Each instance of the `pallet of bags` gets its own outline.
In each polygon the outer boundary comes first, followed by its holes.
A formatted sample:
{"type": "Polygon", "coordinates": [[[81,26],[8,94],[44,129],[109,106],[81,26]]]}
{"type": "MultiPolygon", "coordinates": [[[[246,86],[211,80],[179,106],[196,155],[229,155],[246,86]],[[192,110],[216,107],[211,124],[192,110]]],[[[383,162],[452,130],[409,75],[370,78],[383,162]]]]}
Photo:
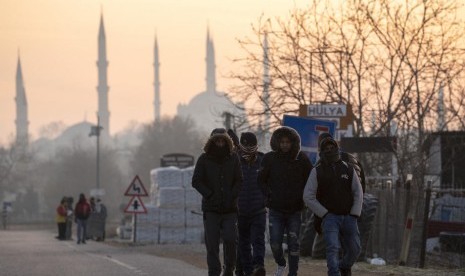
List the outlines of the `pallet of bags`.
{"type": "Polygon", "coordinates": [[[151,182],[155,184],[157,188],[168,187],[183,187],[183,175],[182,170],[176,167],[170,166],[172,167],[164,167],[158,168],[151,170],[151,182]]]}
{"type": "Polygon", "coordinates": [[[194,167],[192,166],[190,167],[189,167],[182,169],[183,181],[183,185],[185,188],[192,187],[192,179],[194,171],[194,167]]]}
{"type": "MultiPolygon", "coordinates": [[[[135,235],[136,233],[136,242],[142,242],[159,243],[159,230],[160,224],[159,207],[152,205],[146,205],[147,213],[145,214],[137,214],[137,219],[136,230],[135,235]]],[[[133,228],[134,226],[134,220],[135,216],[133,216],[133,228]]]]}
{"type": "Polygon", "coordinates": [[[162,209],[184,209],[185,205],[185,189],[181,187],[163,187],[158,190],[157,202],[157,206],[162,209]]]}
{"type": "Polygon", "coordinates": [[[160,236],[159,243],[162,244],[180,244],[185,243],[185,227],[161,227],[160,230],[160,236]]]}
{"type": "Polygon", "coordinates": [[[201,194],[196,190],[188,187],[188,188],[185,189],[185,205],[187,209],[190,209],[199,211],[201,210],[202,198],[201,194]]]}
{"type": "Polygon", "coordinates": [[[191,210],[193,209],[186,208],[185,213],[185,225],[187,228],[190,227],[202,227],[203,225],[203,213],[196,210],[191,210]]]}
{"type": "Polygon", "coordinates": [[[185,243],[190,244],[200,244],[205,242],[204,231],[204,230],[203,226],[199,227],[186,227],[185,230],[185,243]]]}
{"type": "Polygon", "coordinates": [[[164,167],[151,170],[150,174],[151,176],[150,199],[152,204],[157,204],[159,195],[159,189],[164,188],[173,187],[177,187],[182,188],[184,184],[183,183],[183,172],[179,168],[175,167],[164,167]]]}
{"type": "Polygon", "coordinates": [[[185,211],[184,188],[180,187],[164,187],[159,189],[158,199],[158,205],[160,213],[160,234],[159,243],[165,244],[166,243],[184,243],[185,237],[185,211]]]}
{"type": "Polygon", "coordinates": [[[184,208],[182,209],[164,209],[160,208],[159,210],[160,214],[160,227],[162,228],[171,227],[169,228],[176,227],[180,227],[184,228],[185,226],[185,212],[184,208]]]}

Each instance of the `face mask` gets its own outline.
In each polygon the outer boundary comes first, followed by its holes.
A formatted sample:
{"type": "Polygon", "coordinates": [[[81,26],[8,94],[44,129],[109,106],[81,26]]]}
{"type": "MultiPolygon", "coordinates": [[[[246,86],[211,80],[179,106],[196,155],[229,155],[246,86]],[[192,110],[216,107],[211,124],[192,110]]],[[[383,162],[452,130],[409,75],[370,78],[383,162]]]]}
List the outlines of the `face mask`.
{"type": "Polygon", "coordinates": [[[229,152],[229,151],[226,145],[221,147],[219,147],[215,144],[212,145],[212,149],[211,151],[212,155],[218,158],[221,158],[226,156],[229,152]]]}
{"type": "Polygon", "coordinates": [[[325,162],[328,164],[331,164],[336,162],[340,160],[340,155],[339,150],[338,148],[334,148],[333,150],[320,152],[320,158],[325,162]]]}

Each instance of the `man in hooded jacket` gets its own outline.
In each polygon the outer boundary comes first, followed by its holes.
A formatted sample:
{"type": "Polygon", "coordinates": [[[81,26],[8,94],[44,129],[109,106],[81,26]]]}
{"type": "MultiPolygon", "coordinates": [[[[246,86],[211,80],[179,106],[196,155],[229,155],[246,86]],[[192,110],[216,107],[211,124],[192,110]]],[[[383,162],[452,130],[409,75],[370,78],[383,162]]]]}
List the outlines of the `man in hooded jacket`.
{"type": "Polygon", "coordinates": [[[202,208],[204,221],[205,237],[205,241],[207,253],[208,276],[219,276],[222,270],[219,255],[219,251],[220,237],[223,241],[224,261],[223,276],[233,276],[236,260],[237,232],[237,200],[242,181],[242,175],[240,163],[237,155],[234,151],[233,142],[223,128],[213,130],[209,139],[204,147],[204,153],[201,154],[195,166],[192,182],[192,186],[202,195],[202,208]]]}
{"type": "Polygon", "coordinates": [[[265,276],[266,272],[264,267],[265,249],[266,211],[264,196],[258,184],[257,178],[260,165],[264,155],[263,153],[258,151],[257,137],[251,132],[245,132],[241,134],[237,152],[240,159],[243,176],[243,181],[238,200],[238,232],[239,236],[238,257],[238,261],[237,265],[243,270],[241,271],[236,270],[236,276],[265,276]]]}
{"type": "Polygon", "coordinates": [[[322,218],[322,226],[323,236],[326,243],[326,255],[328,271],[328,276],[351,275],[351,268],[360,253],[360,239],[357,224],[357,218],[360,216],[363,202],[363,190],[355,170],[352,166],[341,160],[339,147],[336,141],[331,137],[327,137],[322,139],[319,146],[320,150],[320,157],[321,161],[310,174],[304,193],[304,201],[318,217],[322,218]],[[343,253],[342,260],[339,260],[340,245],[342,245],[343,253]]]}
{"type": "Polygon", "coordinates": [[[278,266],[276,270],[275,275],[279,276],[284,275],[287,265],[282,246],[284,234],[287,233],[288,255],[289,271],[288,275],[292,276],[297,275],[300,250],[300,245],[299,240],[301,221],[301,212],[304,206],[303,197],[303,193],[306,181],[312,168],[312,164],[306,154],[300,151],[300,137],[297,132],[292,128],[283,126],[274,131],[271,138],[270,143],[272,150],[265,155],[262,161],[259,176],[259,182],[266,199],[266,206],[269,210],[269,222],[270,244],[274,259],[278,266]]]}

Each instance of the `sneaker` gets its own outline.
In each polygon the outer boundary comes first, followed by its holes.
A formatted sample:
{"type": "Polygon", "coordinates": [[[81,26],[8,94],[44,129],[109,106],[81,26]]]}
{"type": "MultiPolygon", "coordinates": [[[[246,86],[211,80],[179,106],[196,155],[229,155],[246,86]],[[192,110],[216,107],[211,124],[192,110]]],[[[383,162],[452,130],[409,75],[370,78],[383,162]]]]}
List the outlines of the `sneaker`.
{"type": "Polygon", "coordinates": [[[277,276],[284,276],[285,274],[286,266],[279,266],[279,264],[274,275],[277,276]]]}
{"type": "Polygon", "coordinates": [[[80,244],[81,243],[79,239],[77,242],[77,244],[80,244]]]}
{"type": "Polygon", "coordinates": [[[256,267],[252,274],[254,276],[266,276],[266,271],[264,267],[258,266],[260,267],[256,267]]]}
{"type": "Polygon", "coordinates": [[[84,240],[81,242],[84,244],[86,244],[86,241],[84,240]]]}
{"type": "Polygon", "coordinates": [[[343,276],[349,276],[353,275],[351,273],[351,269],[344,269],[340,268],[340,275],[343,276]]]}

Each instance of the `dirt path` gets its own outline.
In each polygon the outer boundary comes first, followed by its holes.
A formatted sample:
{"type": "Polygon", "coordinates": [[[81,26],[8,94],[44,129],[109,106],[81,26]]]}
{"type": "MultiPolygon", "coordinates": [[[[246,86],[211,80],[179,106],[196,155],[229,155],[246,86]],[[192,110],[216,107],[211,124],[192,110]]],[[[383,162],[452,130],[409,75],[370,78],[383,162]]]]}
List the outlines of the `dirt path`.
{"type": "MultiPolygon", "coordinates": [[[[163,245],[159,244],[143,245],[132,245],[129,243],[120,244],[122,243],[108,241],[109,244],[116,246],[125,246],[129,250],[133,250],[162,257],[178,259],[198,267],[206,269],[206,255],[204,245],[190,245],[186,244],[180,245],[163,245]]],[[[388,265],[386,266],[376,266],[363,262],[357,262],[352,269],[353,275],[363,276],[388,275],[392,276],[403,275],[432,276],[446,276],[465,275],[465,269],[458,270],[442,269],[421,269],[408,267],[388,265]]],[[[323,276],[327,275],[326,260],[313,260],[309,257],[302,257],[299,264],[299,275],[323,276]]],[[[265,267],[268,275],[273,275],[276,266],[267,246],[267,253],[265,261],[265,267]]]]}

